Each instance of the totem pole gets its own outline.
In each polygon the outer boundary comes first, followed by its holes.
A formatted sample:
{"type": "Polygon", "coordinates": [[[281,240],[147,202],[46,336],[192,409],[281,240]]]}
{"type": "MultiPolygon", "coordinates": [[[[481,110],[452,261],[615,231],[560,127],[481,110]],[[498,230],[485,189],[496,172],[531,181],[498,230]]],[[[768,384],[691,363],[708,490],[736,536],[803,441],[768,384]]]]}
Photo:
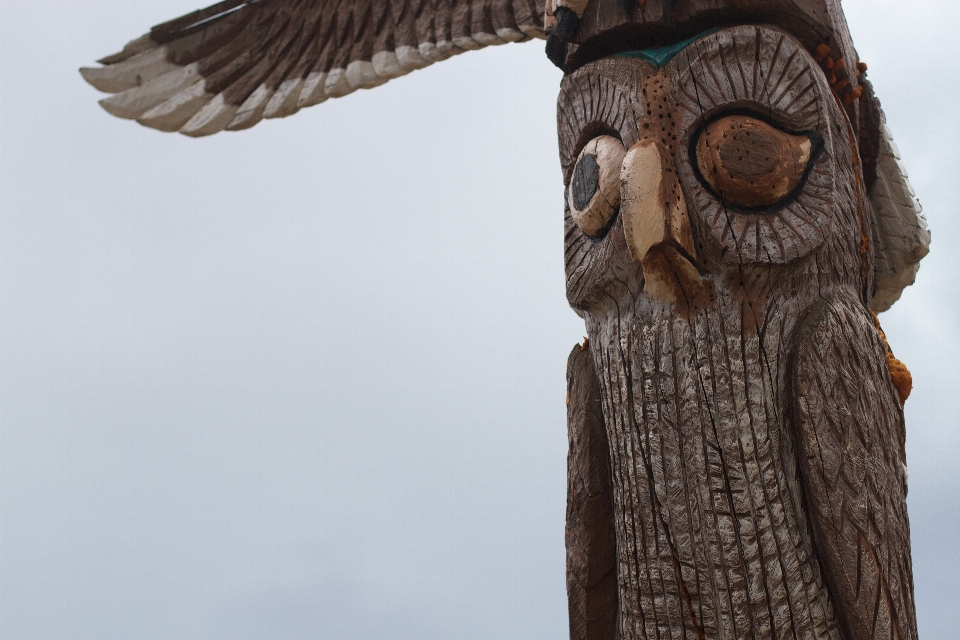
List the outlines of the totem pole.
{"type": "Polygon", "coordinates": [[[566,283],[568,302],[586,321],[588,340],[573,349],[568,362],[568,437],[567,581],[571,638],[811,638],[856,640],[917,638],[906,500],[903,403],[911,389],[909,372],[892,354],[875,314],[890,307],[914,278],[931,238],[836,0],[546,0],[271,0],[229,0],[156,27],[82,75],[96,88],[115,94],[100,102],[108,112],[157,129],[199,136],[248,127],[401,75],[469,49],[546,37],[547,57],[564,70],[557,113],[560,162],[563,171],[566,283]]]}

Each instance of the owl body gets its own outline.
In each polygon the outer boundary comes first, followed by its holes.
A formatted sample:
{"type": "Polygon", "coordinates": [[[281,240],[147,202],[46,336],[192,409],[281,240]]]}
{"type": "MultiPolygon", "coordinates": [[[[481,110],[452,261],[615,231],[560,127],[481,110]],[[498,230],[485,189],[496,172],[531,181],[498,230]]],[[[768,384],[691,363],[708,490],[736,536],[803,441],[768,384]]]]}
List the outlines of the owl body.
{"type": "Polygon", "coordinates": [[[628,313],[615,322],[589,326],[590,346],[599,375],[602,403],[610,449],[617,547],[621,638],[721,638],[772,637],[773,628],[803,638],[842,639],[814,547],[798,483],[796,453],[785,404],[791,325],[776,319],[763,332],[742,333],[741,303],[721,294],[715,306],[688,320],[676,316],[644,317],[628,313]]]}
{"type": "Polygon", "coordinates": [[[631,56],[602,59],[566,76],[559,100],[561,157],[569,178],[565,233],[568,300],[586,321],[607,438],[616,547],[619,638],[915,638],[902,450],[902,409],[887,370],[884,347],[868,310],[873,274],[870,218],[853,125],[813,57],[787,34],[768,27],[741,26],[702,36],[661,68],[631,56]],[[625,148],[617,192],[608,186],[601,161],[594,182],[584,185],[583,154],[612,145],[606,138],[619,140],[625,148]],[[596,210],[584,195],[593,192],[607,204],[596,210]],[[613,211],[600,233],[597,212],[613,211]]]}

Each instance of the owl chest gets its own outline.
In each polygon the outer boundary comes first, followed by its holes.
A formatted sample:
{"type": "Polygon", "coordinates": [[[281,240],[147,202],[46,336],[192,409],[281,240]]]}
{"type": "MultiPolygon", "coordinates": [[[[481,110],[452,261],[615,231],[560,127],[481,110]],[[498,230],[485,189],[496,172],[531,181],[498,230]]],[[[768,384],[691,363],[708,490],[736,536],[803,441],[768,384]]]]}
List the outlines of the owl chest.
{"type": "Polygon", "coordinates": [[[781,453],[784,425],[780,379],[767,352],[756,337],[733,337],[719,327],[693,326],[678,321],[655,324],[638,324],[603,351],[607,373],[600,372],[615,474],[619,470],[625,483],[652,490],[651,512],[659,513],[664,526],[695,528],[705,535],[723,530],[741,530],[744,521],[758,528],[783,501],[781,453]]]}
{"type": "Polygon", "coordinates": [[[689,321],[620,323],[615,330],[596,328],[593,338],[609,444],[617,540],[621,636],[644,637],[644,621],[676,620],[678,637],[699,637],[755,637],[780,619],[790,619],[800,637],[833,638],[833,616],[823,595],[823,579],[811,549],[793,481],[793,448],[786,434],[783,383],[777,341],[730,330],[734,317],[703,314],[689,321]]]}

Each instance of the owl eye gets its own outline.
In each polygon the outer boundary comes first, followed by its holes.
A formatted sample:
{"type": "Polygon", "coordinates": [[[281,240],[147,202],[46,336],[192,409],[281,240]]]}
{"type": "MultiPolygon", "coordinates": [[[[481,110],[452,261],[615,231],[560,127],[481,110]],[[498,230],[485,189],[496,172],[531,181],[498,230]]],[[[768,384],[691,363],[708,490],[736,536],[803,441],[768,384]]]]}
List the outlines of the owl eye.
{"type": "Polygon", "coordinates": [[[699,172],[716,196],[728,204],[748,208],[766,207],[775,204],[790,195],[803,181],[813,154],[814,144],[810,136],[789,134],[758,119],[743,115],[732,115],[717,120],[706,126],[700,135],[696,147],[696,158],[699,172]]]}
{"type": "Polygon", "coordinates": [[[603,135],[590,140],[579,154],[568,191],[568,204],[574,221],[583,232],[590,236],[600,236],[608,226],[620,204],[620,170],[625,154],[622,142],[613,136],[603,135]]]}

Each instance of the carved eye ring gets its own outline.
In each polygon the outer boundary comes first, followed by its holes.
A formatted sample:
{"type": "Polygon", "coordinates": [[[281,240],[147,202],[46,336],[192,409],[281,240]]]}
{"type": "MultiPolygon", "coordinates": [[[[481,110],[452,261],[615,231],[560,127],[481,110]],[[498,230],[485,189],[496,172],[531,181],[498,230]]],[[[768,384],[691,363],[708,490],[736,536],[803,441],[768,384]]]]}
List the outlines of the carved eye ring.
{"type": "Polygon", "coordinates": [[[722,117],[706,124],[695,139],[693,154],[698,177],[711,193],[725,203],[755,213],[775,208],[793,195],[801,188],[823,146],[822,138],[814,132],[792,134],[750,115],[735,114],[722,117]]]}
{"type": "Polygon", "coordinates": [[[573,220],[586,235],[594,237],[602,236],[609,226],[620,204],[620,171],[626,151],[621,141],[615,137],[608,135],[601,135],[590,140],[581,151],[576,161],[568,190],[568,204],[573,220]]]}

